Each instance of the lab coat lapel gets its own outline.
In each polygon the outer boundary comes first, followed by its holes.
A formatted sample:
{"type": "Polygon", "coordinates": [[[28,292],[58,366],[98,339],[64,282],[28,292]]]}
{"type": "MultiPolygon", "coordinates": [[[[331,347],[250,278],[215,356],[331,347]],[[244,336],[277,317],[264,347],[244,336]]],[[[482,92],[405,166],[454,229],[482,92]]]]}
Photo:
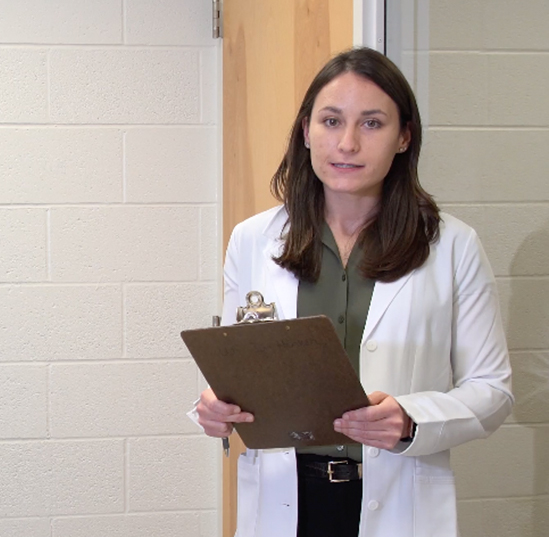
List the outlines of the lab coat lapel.
{"type": "Polygon", "coordinates": [[[263,232],[267,239],[266,245],[263,251],[266,281],[264,286],[273,294],[278,316],[281,319],[289,319],[297,317],[297,302],[298,280],[292,273],[287,270],[282,268],[273,261],[273,256],[280,256],[284,242],[281,237],[282,231],[287,220],[287,212],[281,207],[272,220],[267,226],[263,232]]]}
{"type": "Polygon", "coordinates": [[[408,281],[413,273],[410,273],[394,282],[388,283],[376,282],[374,288],[363,336],[363,341],[365,341],[376,327],[380,321],[389,306],[402,288],[408,281]]]}
{"type": "Polygon", "coordinates": [[[266,258],[265,266],[267,267],[267,285],[272,291],[275,297],[274,301],[276,306],[278,317],[281,319],[288,319],[295,318],[297,314],[297,300],[298,280],[292,273],[276,264],[272,259],[273,255],[279,255],[282,241],[274,241],[263,251],[266,258]]]}

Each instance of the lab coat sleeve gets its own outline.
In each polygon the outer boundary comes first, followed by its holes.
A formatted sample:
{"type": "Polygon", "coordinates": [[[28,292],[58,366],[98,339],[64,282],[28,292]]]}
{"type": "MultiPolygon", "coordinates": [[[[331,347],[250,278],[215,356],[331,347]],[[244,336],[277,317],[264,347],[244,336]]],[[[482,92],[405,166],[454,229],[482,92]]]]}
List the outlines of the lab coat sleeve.
{"type": "Polygon", "coordinates": [[[417,424],[416,434],[413,442],[409,444],[399,444],[396,450],[407,456],[427,455],[451,448],[471,440],[487,437],[499,427],[510,413],[514,401],[511,391],[511,369],[501,317],[495,280],[485,253],[475,232],[471,230],[462,255],[456,262],[454,273],[453,314],[451,336],[451,362],[453,374],[453,388],[446,393],[436,392],[420,392],[396,397],[399,403],[417,424]]]}
{"type": "Polygon", "coordinates": [[[240,239],[240,233],[239,232],[240,226],[236,226],[232,233],[227,247],[224,268],[224,299],[222,317],[222,325],[231,325],[236,323],[236,312],[238,307],[246,304],[240,301],[239,294],[239,284],[238,279],[239,275],[238,264],[240,261],[239,245],[240,239]]]}

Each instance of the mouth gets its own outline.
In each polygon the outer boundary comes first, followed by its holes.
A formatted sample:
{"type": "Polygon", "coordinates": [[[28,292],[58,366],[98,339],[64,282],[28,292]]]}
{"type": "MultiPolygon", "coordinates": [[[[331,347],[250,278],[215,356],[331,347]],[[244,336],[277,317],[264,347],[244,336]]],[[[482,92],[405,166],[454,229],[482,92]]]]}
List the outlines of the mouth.
{"type": "Polygon", "coordinates": [[[350,163],[335,163],[335,162],[331,165],[339,169],[355,169],[362,168],[365,166],[361,165],[358,165],[350,163]]]}

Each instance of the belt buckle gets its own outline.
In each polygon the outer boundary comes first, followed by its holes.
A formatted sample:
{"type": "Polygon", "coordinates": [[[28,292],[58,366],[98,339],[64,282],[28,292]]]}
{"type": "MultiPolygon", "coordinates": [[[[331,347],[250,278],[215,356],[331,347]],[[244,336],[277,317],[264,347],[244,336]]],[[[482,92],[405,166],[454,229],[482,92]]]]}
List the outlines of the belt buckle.
{"type": "Polygon", "coordinates": [[[334,479],[333,476],[334,472],[333,465],[346,464],[348,464],[348,461],[344,460],[342,461],[330,461],[326,464],[328,464],[328,470],[327,470],[329,482],[332,483],[339,483],[348,482],[351,480],[349,479],[334,479]]]}

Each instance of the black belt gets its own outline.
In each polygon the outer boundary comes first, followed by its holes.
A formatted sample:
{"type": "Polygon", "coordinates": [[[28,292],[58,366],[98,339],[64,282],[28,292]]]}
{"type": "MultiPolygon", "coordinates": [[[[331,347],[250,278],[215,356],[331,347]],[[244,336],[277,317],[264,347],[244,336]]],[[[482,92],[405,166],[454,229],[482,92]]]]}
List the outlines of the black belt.
{"type": "Polygon", "coordinates": [[[351,460],[332,460],[324,462],[301,460],[298,455],[298,462],[297,467],[299,476],[313,478],[326,479],[331,483],[339,483],[352,481],[362,479],[362,464],[351,460]]]}

